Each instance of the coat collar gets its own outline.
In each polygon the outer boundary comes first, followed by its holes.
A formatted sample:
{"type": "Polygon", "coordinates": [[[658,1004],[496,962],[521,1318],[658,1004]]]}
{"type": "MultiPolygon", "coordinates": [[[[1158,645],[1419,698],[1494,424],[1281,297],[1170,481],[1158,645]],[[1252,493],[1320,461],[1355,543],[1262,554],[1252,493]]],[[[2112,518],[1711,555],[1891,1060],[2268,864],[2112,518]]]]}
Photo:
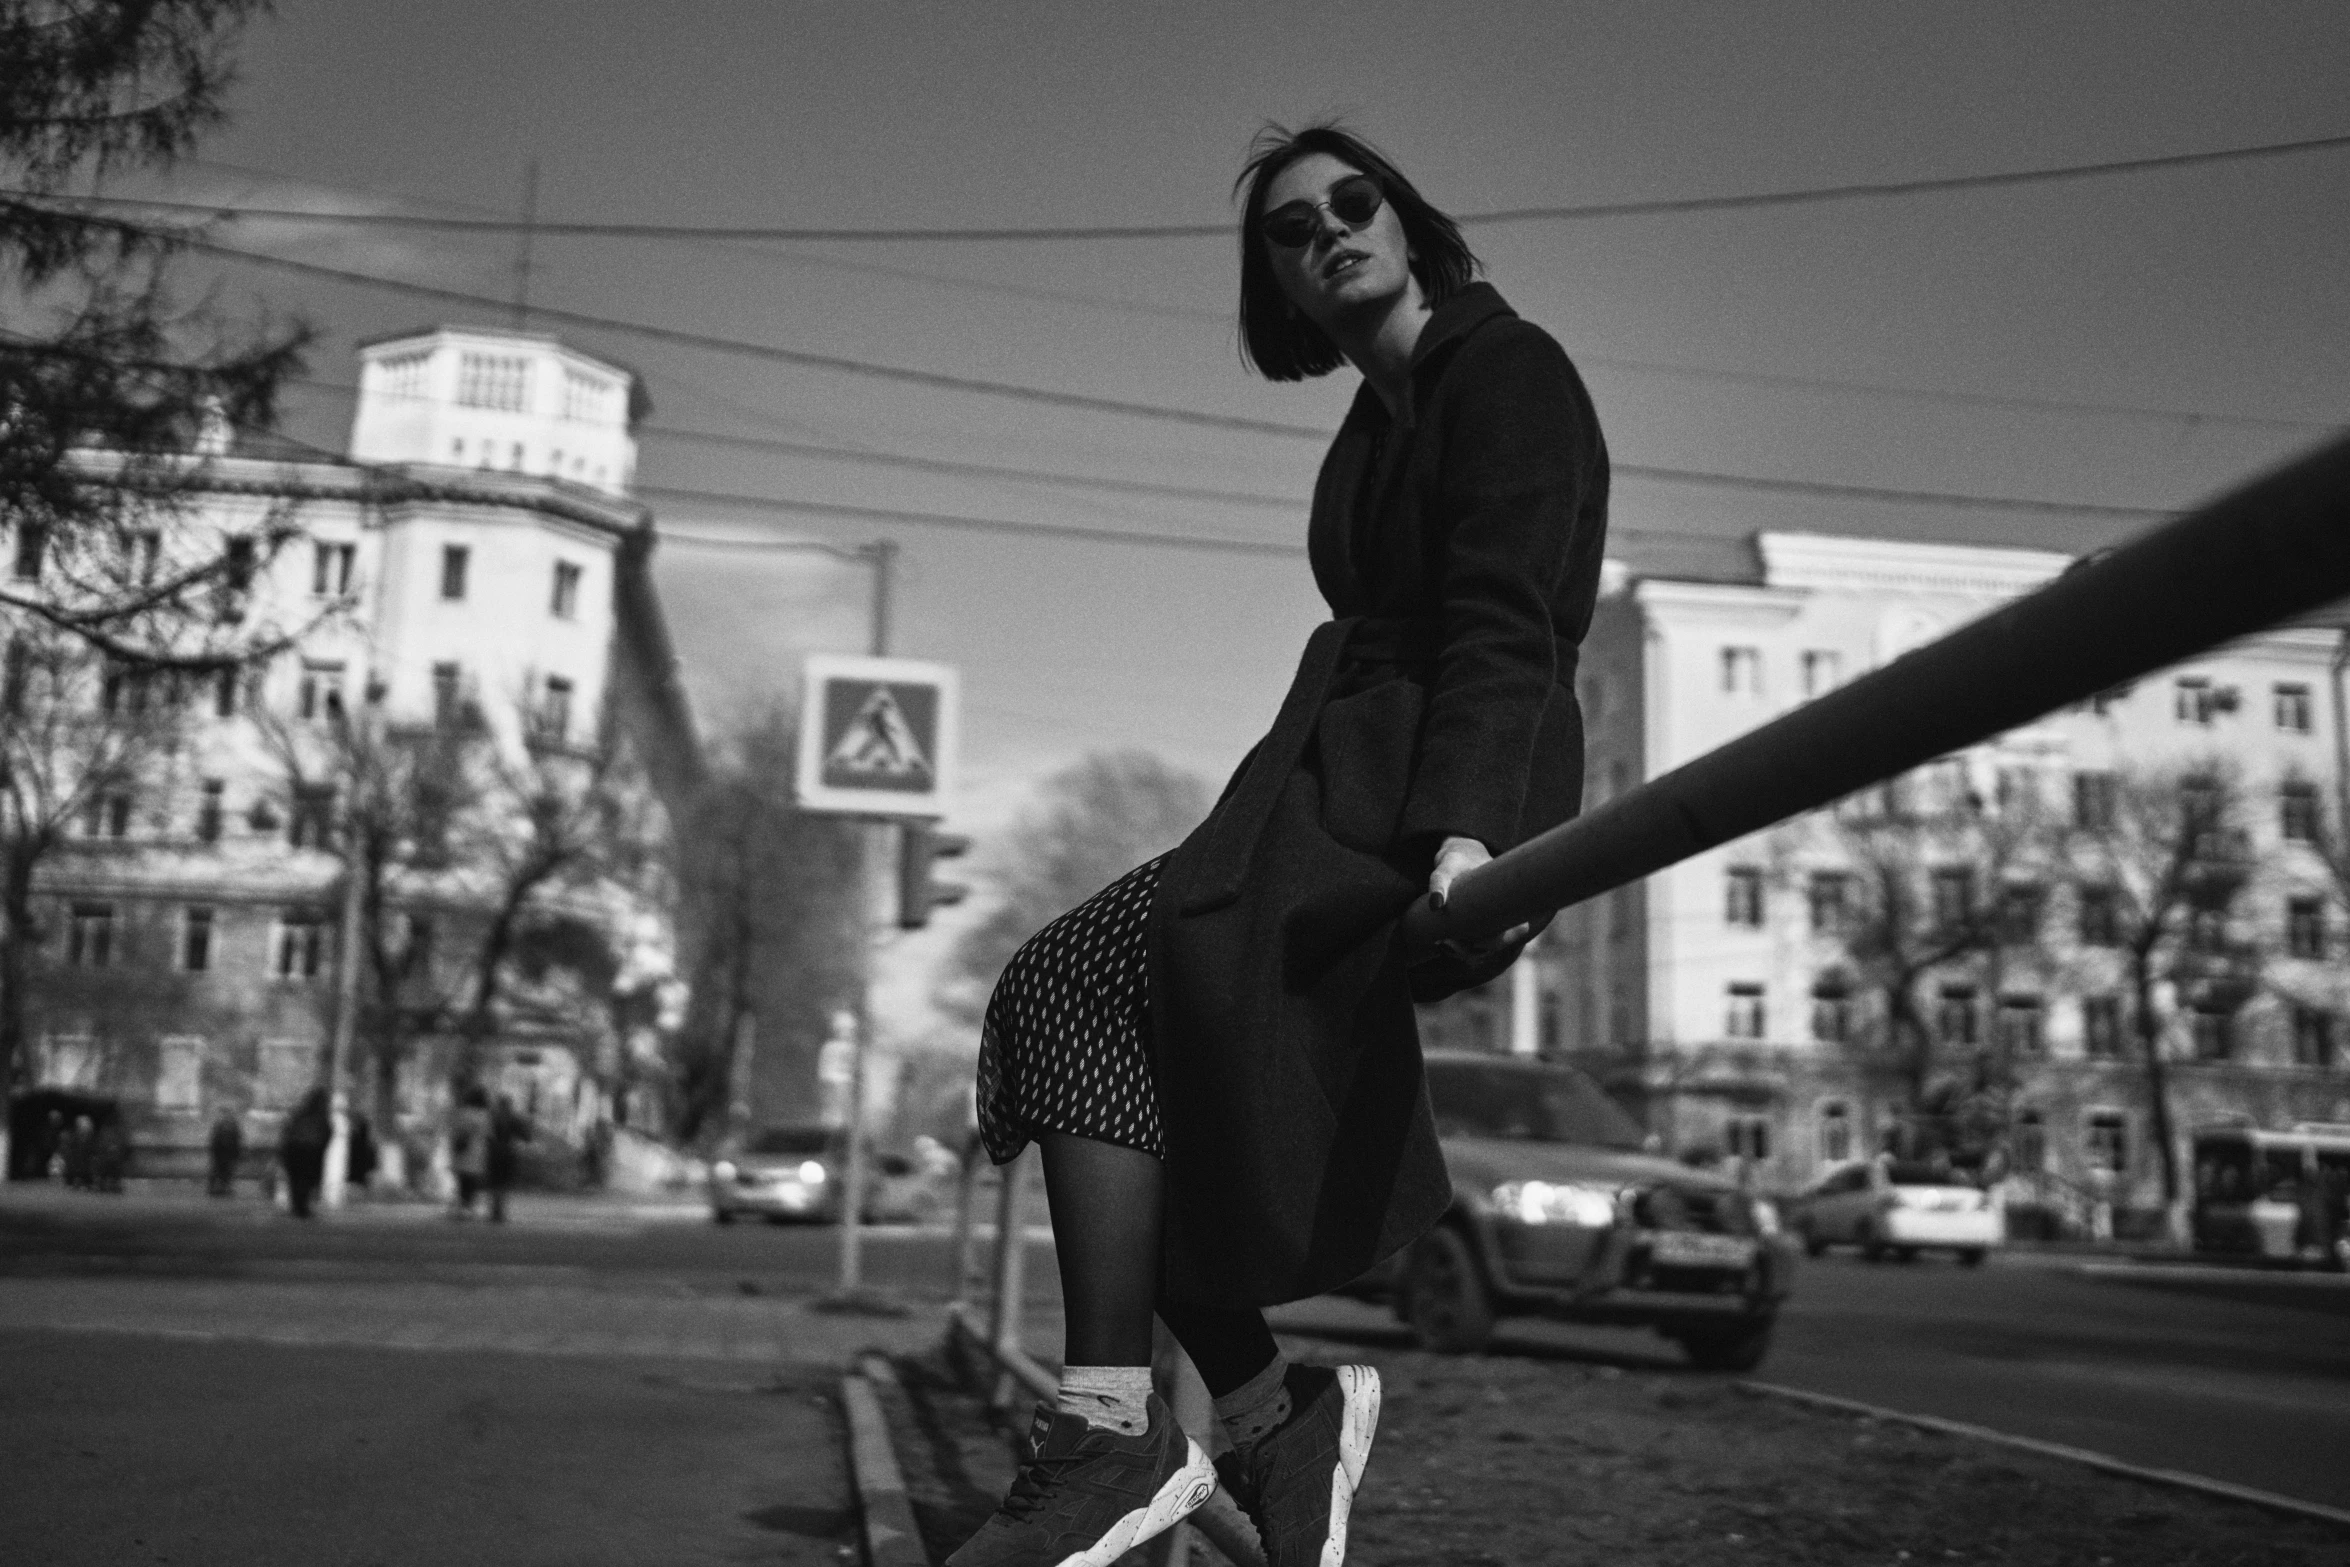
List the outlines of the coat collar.
{"type": "MultiPolygon", "coordinates": [[[[1474,282],[1463,288],[1434,309],[1414,345],[1410,369],[1416,406],[1423,402],[1429,380],[1450,356],[1450,351],[1484,323],[1498,317],[1516,317],[1516,313],[1490,283],[1474,282]]],[[[1346,423],[1383,425],[1388,421],[1385,406],[1366,378],[1360,384],[1346,423]]]]}

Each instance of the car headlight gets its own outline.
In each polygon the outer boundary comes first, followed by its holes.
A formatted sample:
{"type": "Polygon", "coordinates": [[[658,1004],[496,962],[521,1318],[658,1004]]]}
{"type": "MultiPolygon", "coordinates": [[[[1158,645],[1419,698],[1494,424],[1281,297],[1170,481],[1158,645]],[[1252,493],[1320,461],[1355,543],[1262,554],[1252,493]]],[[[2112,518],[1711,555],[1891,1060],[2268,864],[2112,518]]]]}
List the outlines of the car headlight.
{"type": "Polygon", "coordinates": [[[1781,1230],[1781,1219],[1775,1204],[1765,1199],[1754,1199],[1751,1204],[1752,1222],[1757,1233],[1764,1236],[1777,1235],[1781,1230]]]}
{"type": "Polygon", "coordinates": [[[811,1159],[803,1162],[799,1167],[797,1173],[802,1182],[809,1185],[820,1185],[827,1179],[828,1173],[825,1166],[819,1161],[811,1159]]]}
{"type": "Polygon", "coordinates": [[[1614,1224],[1617,1214],[1617,1195],[1610,1189],[1586,1185],[1529,1180],[1507,1182],[1494,1189],[1493,1200],[1500,1213],[1526,1224],[1570,1224],[1588,1228],[1608,1228],[1614,1224]]]}
{"type": "Polygon", "coordinates": [[[730,1160],[721,1159],[711,1167],[712,1176],[721,1182],[734,1180],[738,1172],[738,1167],[730,1160]]]}

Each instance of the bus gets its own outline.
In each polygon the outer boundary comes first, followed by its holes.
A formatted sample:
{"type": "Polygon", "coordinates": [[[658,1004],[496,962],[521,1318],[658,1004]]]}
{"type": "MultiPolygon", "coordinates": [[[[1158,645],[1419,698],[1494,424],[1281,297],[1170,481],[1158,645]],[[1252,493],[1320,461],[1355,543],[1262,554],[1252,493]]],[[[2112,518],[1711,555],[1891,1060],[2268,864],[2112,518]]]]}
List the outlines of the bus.
{"type": "Polygon", "coordinates": [[[2193,1238],[2197,1251],[2350,1269],[2350,1123],[2303,1122],[2284,1132],[2244,1127],[2203,1128],[2193,1134],[2194,1175],[2193,1238]]]}

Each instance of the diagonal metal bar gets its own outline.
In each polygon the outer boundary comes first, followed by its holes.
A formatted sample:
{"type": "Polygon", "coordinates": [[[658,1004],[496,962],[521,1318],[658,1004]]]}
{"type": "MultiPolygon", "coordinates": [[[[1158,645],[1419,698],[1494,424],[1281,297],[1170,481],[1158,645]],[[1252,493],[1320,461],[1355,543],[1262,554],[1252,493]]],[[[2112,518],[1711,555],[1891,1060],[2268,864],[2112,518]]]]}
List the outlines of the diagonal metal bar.
{"type": "Polygon", "coordinates": [[[1416,903],[1404,921],[1407,942],[1478,941],[1594,896],[2135,679],[2350,595],[2350,436],[2345,436],[2133,541],[1859,679],[1528,841],[1458,879],[1442,911],[1416,903]]]}

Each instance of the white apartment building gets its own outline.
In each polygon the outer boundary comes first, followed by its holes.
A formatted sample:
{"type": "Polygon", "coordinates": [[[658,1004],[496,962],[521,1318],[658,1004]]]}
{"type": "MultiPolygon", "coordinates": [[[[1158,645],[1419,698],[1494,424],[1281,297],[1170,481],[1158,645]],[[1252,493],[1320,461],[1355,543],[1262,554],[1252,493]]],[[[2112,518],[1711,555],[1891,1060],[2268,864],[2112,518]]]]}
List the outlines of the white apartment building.
{"type": "MultiPolygon", "coordinates": [[[[442,328],[366,344],[348,459],[287,454],[267,441],[197,456],[198,524],[231,538],[290,523],[300,533],[254,580],[246,615],[297,634],[265,667],[208,683],[170,754],[115,805],[92,809],[37,880],[50,927],[31,986],[31,1085],[109,1097],[124,1108],[139,1170],[152,1174],[198,1161],[206,1127],[222,1109],[245,1116],[249,1145],[272,1137],[277,1116],[317,1080],[333,1017],[341,860],[323,838],[335,810],[331,769],[312,787],[293,782],[287,756],[321,755],[311,737],[355,714],[394,737],[477,722],[497,756],[524,770],[556,757],[612,754],[654,839],[698,778],[699,752],[650,574],[651,515],[628,496],[644,399],[633,374],[535,335],[442,328]]],[[[610,1076],[613,1041],[500,1033],[484,1070],[552,1126],[581,1124],[605,1113],[592,1084],[610,1076]]],[[[671,911],[656,856],[630,886],[601,888],[575,914],[603,927],[632,984],[659,978],[670,960],[671,911]]],[[[412,891],[444,912],[467,897],[463,865],[412,891]]],[[[409,1094],[420,1113],[433,1109],[429,1040],[409,1094]]]]}
{"type": "MultiPolygon", "coordinates": [[[[1792,1190],[1833,1162],[1879,1148],[1902,1113],[1900,1085],[1847,1042],[1857,1026],[1832,974],[1841,949],[1817,932],[1808,886],[1819,847],[1784,829],[1728,844],[1563,915],[1537,948],[1538,973],[1519,987],[1517,1032],[1591,1068],[1677,1150],[1707,1147],[1747,1159],[1767,1187],[1792,1190]]],[[[2260,874],[2234,912],[2270,952],[2259,994],[2224,1020],[2172,1007],[2165,1039],[2177,1128],[2239,1116],[2267,1125],[2350,1116],[2350,993],[2343,984],[2346,913],[2339,890],[2305,840],[2337,815],[2343,750],[2341,632],[2318,626],[2257,636],[1924,769],[1916,785],[1998,801],[2022,790],[2069,811],[2076,777],[2218,759],[2241,783],[2260,874]]],[[[2070,562],[2060,553],[1762,532],[1745,571],[1699,581],[1612,568],[1578,674],[1588,731],[1587,807],[1679,765],[2045,582],[2070,562]]],[[[2105,1193],[2124,1206],[2159,1201],[2144,1071],[2126,1021],[2117,1029],[2118,956],[2080,946],[2077,912],[2057,896],[2046,911],[2045,943],[2068,960],[1995,988],[1978,973],[1927,980],[1922,1006],[1955,1065],[1997,1040],[2015,1064],[2010,1147],[2017,1165],[2062,1190],[2105,1193]]]]}

